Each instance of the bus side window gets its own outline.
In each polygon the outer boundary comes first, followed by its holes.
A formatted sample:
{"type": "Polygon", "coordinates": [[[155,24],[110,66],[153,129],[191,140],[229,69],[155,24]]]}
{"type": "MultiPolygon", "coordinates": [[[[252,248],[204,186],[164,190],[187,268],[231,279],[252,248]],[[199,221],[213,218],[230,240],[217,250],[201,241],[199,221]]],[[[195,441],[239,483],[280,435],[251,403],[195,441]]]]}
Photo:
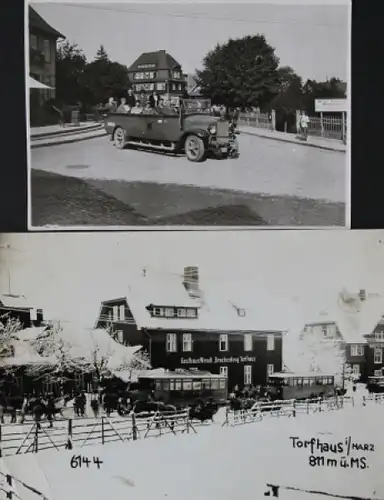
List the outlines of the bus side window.
{"type": "Polygon", "coordinates": [[[161,390],[161,382],[160,380],[156,380],[155,383],[155,390],[161,390]]]}
{"type": "Polygon", "coordinates": [[[212,379],[211,382],[211,389],[215,390],[219,389],[219,380],[217,379],[212,379]]]}
{"type": "Polygon", "coordinates": [[[184,381],[183,379],[183,390],[192,390],[192,380],[189,380],[185,379],[184,381]]]}
{"type": "Polygon", "coordinates": [[[299,378],[295,381],[297,382],[297,386],[303,386],[303,379],[301,378],[299,378]]]}
{"type": "Polygon", "coordinates": [[[210,380],[208,379],[204,379],[202,382],[202,386],[203,390],[209,390],[210,388],[210,380]]]}
{"type": "Polygon", "coordinates": [[[309,380],[309,385],[311,386],[315,385],[315,379],[311,378],[309,380]]]}
{"type": "Polygon", "coordinates": [[[202,387],[201,381],[199,380],[194,380],[193,383],[193,390],[196,391],[200,391],[202,387]]]}
{"type": "Polygon", "coordinates": [[[175,380],[175,390],[177,391],[181,391],[182,389],[182,381],[180,380],[175,380]]]}
{"type": "Polygon", "coordinates": [[[169,383],[169,389],[170,391],[174,391],[175,389],[175,380],[170,380],[169,383]]]}
{"type": "Polygon", "coordinates": [[[163,382],[162,387],[164,391],[169,391],[170,389],[170,381],[168,380],[163,380],[163,382]]]}
{"type": "Polygon", "coordinates": [[[219,388],[221,389],[225,389],[226,385],[226,380],[224,379],[220,379],[219,382],[219,388]]]}
{"type": "Polygon", "coordinates": [[[303,386],[308,386],[309,384],[309,380],[308,378],[304,378],[303,381],[303,386]]]}

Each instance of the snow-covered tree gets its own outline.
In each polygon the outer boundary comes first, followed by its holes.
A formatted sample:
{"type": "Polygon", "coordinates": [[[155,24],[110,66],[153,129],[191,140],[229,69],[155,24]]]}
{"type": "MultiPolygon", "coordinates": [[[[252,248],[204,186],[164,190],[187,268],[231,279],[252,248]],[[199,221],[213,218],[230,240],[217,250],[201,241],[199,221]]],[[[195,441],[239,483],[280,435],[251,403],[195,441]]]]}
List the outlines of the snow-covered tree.
{"type": "Polygon", "coordinates": [[[36,377],[46,378],[44,380],[55,382],[63,382],[70,379],[66,374],[81,373],[86,373],[90,371],[89,362],[82,358],[73,356],[71,343],[64,339],[62,335],[63,330],[59,322],[51,326],[31,342],[37,353],[41,356],[43,360],[47,358],[52,362],[48,364],[42,363],[41,365],[37,364],[28,368],[27,373],[36,377]]]}
{"type": "Polygon", "coordinates": [[[49,368],[45,366],[35,366],[32,371],[52,380],[64,380],[64,374],[92,374],[96,383],[99,384],[105,378],[109,378],[117,371],[128,371],[132,374],[138,371],[150,368],[149,356],[138,347],[124,346],[115,341],[106,330],[99,329],[93,330],[62,327],[59,323],[54,324],[36,340],[36,348],[40,355],[54,361],[54,366],[49,368]]]}
{"type": "Polygon", "coordinates": [[[15,342],[19,339],[19,331],[23,329],[21,322],[17,319],[12,318],[8,315],[2,315],[0,318],[0,368],[7,373],[13,373],[17,367],[9,364],[9,358],[13,357],[14,353],[14,346],[15,342]]]}
{"type": "Polygon", "coordinates": [[[292,334],[291,338],[286,340],[289,347],[284,356],[284,361],[290,371],[297,372],[319,372],[335,376],[335,382],[341,385],[345,370],[345,344],[339,340],[326,340],[323,335],[310,332],[306,332],[296,335],[292,334]]]}

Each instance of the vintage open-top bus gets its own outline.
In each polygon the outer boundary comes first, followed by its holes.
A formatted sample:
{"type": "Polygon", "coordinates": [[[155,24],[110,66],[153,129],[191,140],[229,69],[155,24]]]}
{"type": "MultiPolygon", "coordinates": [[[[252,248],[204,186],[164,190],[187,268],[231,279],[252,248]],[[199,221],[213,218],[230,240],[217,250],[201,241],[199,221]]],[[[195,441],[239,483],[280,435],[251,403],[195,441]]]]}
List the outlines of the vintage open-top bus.
{"type": "Polygon", "coordinates": [[[293,399],[306,399],[318,397],[326,397],[334,394],[335,386],[335,379],[334,375],[313,372],[301,373],[282,372],[280,373],[274,373],[268,377],[268,383],[271,396],[274,399],[288,400],[293,399]]]}
{"type": "Polygon", "coordinates": [[[198,400],[205,401],[210,400],[218,404],[226,404],[228,396],[228,389],[227,378],[220,375],[202,371],[190,371],[186,370],[174,371],[168,371],[152,370],[140,374],[136,383],[131,384],[130,390],[134,393],[136,392],[137,398],[142,400],[147,397],[151,397],[155,400],[178,407],[184,407],[190,405],[194,405],[198,400]]]}

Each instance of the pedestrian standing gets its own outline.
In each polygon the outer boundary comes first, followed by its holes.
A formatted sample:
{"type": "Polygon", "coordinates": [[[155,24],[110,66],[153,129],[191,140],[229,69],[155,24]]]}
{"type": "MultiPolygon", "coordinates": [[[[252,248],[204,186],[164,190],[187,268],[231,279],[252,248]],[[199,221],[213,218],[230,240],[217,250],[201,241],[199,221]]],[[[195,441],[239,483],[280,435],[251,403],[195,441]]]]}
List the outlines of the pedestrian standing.
{"type": "Polygon", "coordinates": [[[300,124],[303,137],[304,140],[307,141],[308,133],[309,118],[304,111],[301,112],[300,124]]]}

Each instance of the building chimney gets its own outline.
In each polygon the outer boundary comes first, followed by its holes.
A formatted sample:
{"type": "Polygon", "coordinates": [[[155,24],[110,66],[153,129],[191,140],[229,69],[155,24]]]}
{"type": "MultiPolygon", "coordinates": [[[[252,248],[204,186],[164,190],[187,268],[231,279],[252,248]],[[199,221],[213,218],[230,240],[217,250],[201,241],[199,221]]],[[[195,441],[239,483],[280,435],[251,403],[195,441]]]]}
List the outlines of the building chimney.
{"type": "Polygon", "coordinates": [[[367,296],[366,295],[366,290],[364,289],[360,289],[359,292],[359,298],[361,302],[362,300],[362,302],[366,300],[367,296]]]}
{"type": "Polygon", "coordinates": [[[196,298],[200,297],[199,278],[199,271],[197,266],[185,266],[184,269],[184,277],[183,284],[185,288],[191,297],[196,298]]]}

